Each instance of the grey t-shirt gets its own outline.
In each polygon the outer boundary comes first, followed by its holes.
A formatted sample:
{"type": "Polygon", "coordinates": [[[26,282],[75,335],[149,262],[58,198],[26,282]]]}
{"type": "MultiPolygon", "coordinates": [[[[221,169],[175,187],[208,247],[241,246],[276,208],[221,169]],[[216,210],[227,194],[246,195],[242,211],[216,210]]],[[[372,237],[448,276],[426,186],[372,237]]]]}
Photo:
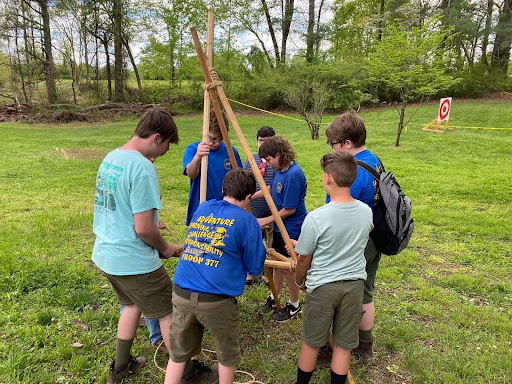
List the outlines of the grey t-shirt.
{"type": "Polygon", "coordinates": [[[351,203],[335,203],[331,202],[309,213],[304,221],[295,251],[302,255],[313,255],[312,263],[307,275],[306,287],[308,292],[312,292],[316,288],[327,283],[344,280],[366,279],[364,250],[368,241],[369,234],[373,227],[373,219],[372,210],[365,204],[357,200],[351,203]]]}

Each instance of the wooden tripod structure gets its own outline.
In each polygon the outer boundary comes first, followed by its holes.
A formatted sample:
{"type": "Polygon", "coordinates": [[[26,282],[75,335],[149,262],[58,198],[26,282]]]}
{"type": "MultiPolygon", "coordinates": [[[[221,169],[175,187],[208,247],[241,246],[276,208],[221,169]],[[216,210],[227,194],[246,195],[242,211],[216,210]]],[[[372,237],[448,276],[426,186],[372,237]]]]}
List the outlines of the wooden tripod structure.
{"type": "MultiPolygon", "coordinates": [[[[212,61],[213,49],[208,47],[213,46],[213,11],[208,11],[208,39],[207,43],[208,51],[208,57],[203,51],[195,26],[190,29],[199,61],[205,81],[204,87],[205,93],[205,103],[203,113],[204,121],[206,121],[208,112],[209,116],[209,102],[212,103],[227,148],[231,163],[233,168],[237,166],[227,130],[224,121],[219,103],[219,99],[233,128],[239,140],[250,165],[254,175],[259,185],[264,186],[265,182],[253,157],[252,152],[239,125],[235,115],[225,94],[220,80],[212,65],[212,61]],[[208,111],[207,110],[206,99],[208,97],[208,111]]],[[[274,203],[270,193],[267,188],[262,188],[263,194],[290,254],[290,258],[282,255],[272,249],[267,249],[267,254],[278,260],[273,260],[267,259],[265,262],[265,270],[276,304],[277,310],[281,309],[281,307],[270,268],[278,268],[294,270],[297,262],[297,255],[291,242],[287,231],[274,203]]],[[[207,141],[208,123],[203,122],[203,140],[207,141]]],[[[201,175],[201,187],[205,188],[204,196],[206,196],[206,183],[202,182],[204,177],[206,182],[206,176],[201,175]]],[[[347,381],[350,384],[355,384],[349,371],[347,381]]]]}
{"type": "Polygon", "coordinates": [[[436,118],[430,122],[421,129],[424,131],[428,131],[440,133],[444,133],[443,129],[444,130],[451,130],[453,129],[448,127],[448,120],[440,121],[436,118]],[[440,126],[444,124],[444,128],[440,126]]]}

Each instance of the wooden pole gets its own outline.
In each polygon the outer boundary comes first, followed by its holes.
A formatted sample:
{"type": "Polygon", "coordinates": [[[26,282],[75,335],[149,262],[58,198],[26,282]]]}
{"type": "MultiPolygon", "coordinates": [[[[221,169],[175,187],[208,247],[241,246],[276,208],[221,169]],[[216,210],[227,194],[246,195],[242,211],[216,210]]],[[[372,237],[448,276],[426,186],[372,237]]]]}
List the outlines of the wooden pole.
{"type": "Polygon", "coordinates": [[[281,305],[279,300],[278,293],[276,289],[274,284],[272,272],[269,265],[267,265],[267,261],[272,261],[270,260],[266,260],[265,265],[265,271],[267,278],[268,279],[272,294],[274,296],[274,300],[276,304],[276,308],[278,311],[281,310],[281,305]]]}
{"type": "MultiPolygon", "coordinates": [[[[210,98],[208,90],[204,89],[203,125],[202,130],[202,141],[208,143],[210,106],[210,98]]],[[[209,65],[213,65],[213,47],[214,25],[214,15],[213,11],[208,11],[208,21],[207,44],[207,57],[209,65]]],[[[200,196],[200,204],[206,201],[207,187],[208,156],[204,156],[201,160],[200,196]]]]}
{"type": "MultiPolygon", "coordinates": [[[[196,28],[192,27],[191,32],[205,79],[208,85],[208,76],[212,79],[213,84],[229,119],[238,137],[244,151],[247,157],[252,170],[260,186],[264,186],[265,182],[253,157],[250,149],[234,114],[231,108],[219,79],[213,68],[208,68],[204,56],[205,56],[199,41],[196,28]]],[[[285,243],[290,251],[292,266],[293,268],[297,260],[297,255],[295,252],[286,229],[273,201],[270,193],[267,188],[262,188],[263,194],[269,207],[285,243]]],[[[213,100],[211,92],[209,97],[213,100]]]]}

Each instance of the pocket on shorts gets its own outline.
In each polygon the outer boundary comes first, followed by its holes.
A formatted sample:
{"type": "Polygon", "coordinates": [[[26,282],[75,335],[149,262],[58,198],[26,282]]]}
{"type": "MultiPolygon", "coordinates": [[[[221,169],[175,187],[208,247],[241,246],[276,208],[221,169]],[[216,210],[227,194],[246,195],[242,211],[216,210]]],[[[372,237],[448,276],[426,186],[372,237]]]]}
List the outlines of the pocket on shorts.
{"type": "Polygon", "coordinates": [[[152,273],[147,274],[144,279],[141,283],[140,288],[142,295],[146,296],[150,296],[161,291],[166,288],[173,285],[170,278],[165,269],[163,269],[163,273],[159,270],[152,273]]]}

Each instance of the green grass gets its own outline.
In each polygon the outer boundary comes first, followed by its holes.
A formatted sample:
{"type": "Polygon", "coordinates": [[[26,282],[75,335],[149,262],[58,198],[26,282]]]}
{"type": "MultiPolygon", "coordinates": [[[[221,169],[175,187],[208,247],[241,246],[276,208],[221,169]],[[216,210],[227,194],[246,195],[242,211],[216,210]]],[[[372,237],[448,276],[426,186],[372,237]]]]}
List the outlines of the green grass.
{"type": "MultiPolygon", "coordinates": [[[[361,114],[368,128],[367,144],[395,174],[412,202],[416,228],[409,247],[398,256],[383,258],[377,279],[376,301],[377,315],[375,331],[376,337],[377,365],[371,368],[350,367],[356,383],[512,383],[512,377],[512,161],[512,130],[457,129],[440,134],[422,131],[421,126],[437,116],[437,105],[427,105],[420,110],[401,139],[401,147],[394,148],[397,114],[391,109],[380,109],[361,114]]],[[[97,169],[103,157],[131,137],[136,121],[124,121],[119,123],[51,125],[3,124],[0,171],[0,383],[89,383],[106,381],[107,367],[115,354],[115,342],[98,347],[115,336],[119,307],[110,289],[101,289],[106,281],[90,261],[94,237],[92,231],[94,184],[97,169]],[[90,331],[74,325],[74,321],[86,322],[90,331]],[[84,345],[79,349],[71,346],[77,342],[84,345]]],[[[242,361],[238,368],[250,372],[264,383],[294,383],[297,357],[301,342],[302,319],[279,326],[256,313],[268,292],[264,285],[256,285],[247,289],[240,301],[242,324],[242,361]]],[[[319,158],[331,149],[325,144],[323,125],[320,141],[312,142],[305,124],[272,116],[258,115],[239,116],[239,122],[252,150],[256,150],[255,133],[261,125],[271,125],[293,144],[308,181],[307,208],[312,210],[324,203],[319,158]]],[[[184,224],[188,197],[188,181],[181,173],[183,151],[188,143],[200,139],[201,117],[177,117],[181,142],[156,162],[159,175],[164,208],[160,215],[178,238],[183,239],[186,229],[184,224]]],[[[481,102],[477,101],[459,102],[455,100],[451,114],[452,125],[512,128],[512,101],[481,102]]],[[[164,375],[151,363],[131,383],[162,382],[164,375]]],[[[134,346],[134,353],[153,356],[146,329],[140,328],[134,346]]],[[[329,370],[321,370],[313,376],[313,383],[329,383],[329,370]]],[[[164,263],[172,275],[177,260],[169,260],[164,263]]],[[[232,128],[232,142],[241,150],[232,128]]],[[[329,123],[335,116],[325,116],[324,121],[329,123]]],[[[159,366],[166,364],[162,358],[158,358],[159,366]]]]}

